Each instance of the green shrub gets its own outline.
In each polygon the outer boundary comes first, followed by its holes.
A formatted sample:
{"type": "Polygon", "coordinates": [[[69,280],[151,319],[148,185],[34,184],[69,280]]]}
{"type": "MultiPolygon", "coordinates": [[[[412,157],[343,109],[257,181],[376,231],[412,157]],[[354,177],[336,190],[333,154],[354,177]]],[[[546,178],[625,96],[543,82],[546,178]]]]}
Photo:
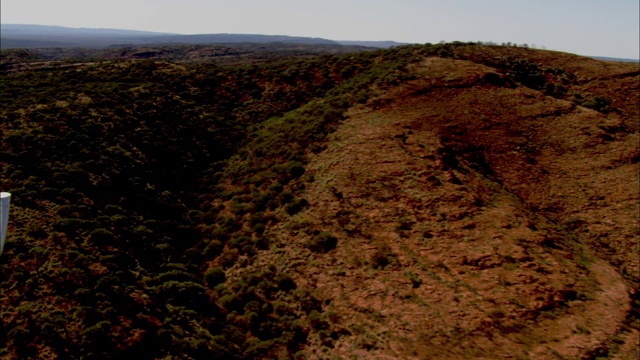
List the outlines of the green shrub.
{"type": "Polygon", "coordinates": [[[604,113],[609,112],[610,108],[609,109],[610,101],[610,100],[596,96],[592,98],[587,100],[582,103],[582,106],[604,113]]]}
{"type": "Polygon", "coordinates": [[[289,215],[293,215],[301,211],[308,203],[306,199],[302,198],[297,198],[285,206],[285,210],[289,215]]]}
{"type": "Polygon", "coordinates": [[[30,225],[27,229],[27,235],[35,239],[43,239],[47,237],[48,235],[44,228],[38,224],[35,224],[35,223],[30,225]]]}
{"type": "Polygon", "coordinates": [[[225,272],[220,267],[217,267],[210,269],[205,272],[204,277],[205,282],[210,289],[212,289],[219,284],[225,282],[226,278],[225,272]]]}
{"type": "Polygon", "coordinates": [[[394,261],[396,256],[388,245],[384,244],[377,247],[377,248],[371,259],[373,267],[377,269],[380,268],[384,269],[385,267],[389,265],[394,261]]]}
{"type": "Polygon", "coordinates": [[[259,235],[264,233],[266,229],[266,228],[265,224],[261,223],[258,223],[252,226],[252,231],[259,235]]]}
{"type": "Polygon", "coordinates": [[[213,240],[209,242],[209,243],[204,250],[204,254],[207,259],[211,259],[219,255],[221,252],[224,246],[221,241],[213,240]]]}
{"type": "Polygon", "coordinates": [[[110,231],[106,229],[102,228],[98,228],[93,231],[90,235],[91,242],[99,246],[113,245],[113,242],[115,238],[114,234],[110,231]]]}
{"type": "Polygon", "coordinates": [[[401,230],[411,230],[413,225],[416,222],[411,219],[412,218],[406,217],[402,217],[397,220],[396,229],[396,230],[400,231],[401,230]]]}
{"type": "Polygon", "coordinates": [[[315,252],[325,253],[331,250],[336,248],[338,240],[335,236],[327,232],[321,232],[312,238],[307,245],[309,249],[315,252]]]}
{"type": "Polygon", "coordinates": [[[287,172],[290,177],[294,178],[298,178],[304,174],[305,173],[305,169],[303,165],[301,163],[297,162],[291,162],[287,164],[287,172]]]}
{"type": "Polygon", "coordinates": [[[61,218],[57,219],[53,226],[56,231],[60,231],[65,232],[69,234],[75,234],[79,230],[82,220],[74,218],[61,218]]]}

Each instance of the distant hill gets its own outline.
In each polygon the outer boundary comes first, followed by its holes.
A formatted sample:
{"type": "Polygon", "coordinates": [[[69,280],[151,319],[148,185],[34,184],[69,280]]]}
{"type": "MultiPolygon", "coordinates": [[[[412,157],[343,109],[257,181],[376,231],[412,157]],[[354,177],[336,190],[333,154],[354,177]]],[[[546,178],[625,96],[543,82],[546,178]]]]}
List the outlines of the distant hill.
{"type": "Polygon", "coordinates": [[[143,37],[147,36],[169,35],[171,33],[164,33],[147,31],[118,29],[94,28],[73,28],[60,26],[44,25],[16,24],[0,24],[0,28],[4,37],[25,36],[42,36],[43,34],[49,36],[99,36],[103,37],[124,36],[139,36],[143,37]]]}
{"type": "Polygon", "coordinates": [[[608,57],[596,56],[591,57],[598,60],[610,61],[625,62],[635,63],[639,63],[640,61],[640,59],[620,58],[608,57]]]}
{"type": "Polygon", "coordinates": [[[340,45],[335,41],[319,38],[286,36],[282,35],[236,34],[199,34],[189,35],[131,30],[107,29],[72,28],[57,26],[29,25],[15,24],[0,24],[0,30],[2,37],[0,43],[0,47],[4,49],[15,48],[58,47],[91,47],[100,48],[117,45],[166,44],[202,44],[225,43],[290,43],[340,45]]]}
{"type": "Polygon", "coordinates": [[[72,47],[77,45],[68,42],[54,41],[43,40],[21,39],[9,38],[1,37],[0,40],[1,48],[4,49],[32,48],[57,47],[72,47]]]}
{"type": "Polygon", "coordinates": [[[164,36],[169,34],[131,30],[107,29],[73,28],[58,26],[11,24],[0,24],[0,31],[2,35],[0,45],[1,48],[29,48],[46,46],[67,47],[85,46],[86,47],[105,47],[115,43],[122,43],[139,44],[151,42],[153,37],[164,36]]]}
{"type": "Polygon", "coordinates": [[[242,34],[224,34],[205,34],[183,35],[174,35],[158,36],[152,38],[154,43],[169,43],[192,44],[230,43],[271,43],[275,42],[282,43],[324,44],[338,45],[338,42],[320,38],[300,37],[296,37],[280,35],[242,34]]]}
{"type": "Polygon", "coordinates": [[[337,42],[343,45],[363,46],[367,47],[384,48],[388,48],[400,46],[404,45],[408,45],[408,43],[403,43],[392,41],[339,41],[337,42]]]}

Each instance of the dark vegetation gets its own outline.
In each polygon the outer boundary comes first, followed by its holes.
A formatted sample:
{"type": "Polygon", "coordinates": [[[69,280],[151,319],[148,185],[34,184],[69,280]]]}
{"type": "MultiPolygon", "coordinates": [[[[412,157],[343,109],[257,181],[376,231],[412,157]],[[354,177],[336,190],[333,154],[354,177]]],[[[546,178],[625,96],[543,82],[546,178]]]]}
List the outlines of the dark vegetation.
{"type": "MultiPolygon", "coordinates": [[[[321,303],[276,266],[233,278],[233,269],[248,265],[256,253],[282,246],[266,229],[307,206],[303,188],[314,179],[304,170],[310,153],[322,152],[327,135],[337,127],[349,107],[369,101],[375,91],[408,79],[407,65],[425,55],[459,58],[470,57],[455,49],[466,44],[441,44],[332,55],[327,52],[282,45],[257,51],[255,46],[194,47],[208,57],[189,58],[195,48],[182,46],[157,49],[124,49],[85,53],[77,49],[34,51],[19,50],[3,51],[0,102],[2,190],[14,193],[12,231],[0,263],[3,315],[0,330],[7,338],[0,346],[0,356],[24,358],[54,354],[71,358],[231,358],[293,357],[305,343],[310,329],[324,326],[321,303]]],[[[606,98],[568,92],[575,79],[561,70],[545,68],[517,58],[486,59],[516,82],[603,112],[617,111],[606,98]]],[[[309,252],[327,253],[340,241],[330,233],[319,232],[308,245],[309,252]]],[[[393,265],[395,260],[389,248],[380,248],[372,262],[377,269],[393,265]]],[[[410,223],[399,222],[398,231],[412,228],[410,223]]]]}
{"type": "MultiPolygon", "coordinates": [[[[301,191],[311,178],[305,175],[306,152],[321,150],[324,138],[337,126],[349,106],[367,100],[370,88],[399,80],[418,47],[330,56],[281,57],[259,65],[224,66],[200,62],[179,64],[160,60],[112,60],[67,67],[56,64],[15,71],[17,65],[43,59],[31,52],[15,50],[3,53],[4,68],[0,91],[2,139],[2,189],[14,193],[12,232],[1,261],[3,321],[2,330],[7,336],[0,353],[25,358],[48,352],[73,358],[118,358],[174,356],[180,358],[254,358],[270,355],[291,356],[306,342],[311,312],[321,311],[321,305],[286,275],[273,268],[226,282],[225,270],[250,261],[255,253],[277,245],[264,231],[270,225],[305,208],[306,202],[301,191]]],[[[312,249],[324,252],[336,246],[336,238],[319,234],[312,249]]]]}
{"type": "Polygon", "coordinates": [[[321,54],[330,54],[334,55],[367,51],[373,49],[359,46],[346,46],[334,44],[273,43],[268,44],[243,43],[205,44],[188,45],[184,44],[176,45],[159,44],[137,45],[124,45],[101,48],[77,47],[47,47],[27,49],[5,49],[0,54],[0,69],[6,71],[20,71],[37,69],[45,71],[62,67],[76,67],[86,65],[87,62],[103,62],[117,60],[165,60],[175,62],[186,62],[213,63],[221,65],[244,65],[261,63],[289,57],[303,58],[317,56],[321,54]]]}

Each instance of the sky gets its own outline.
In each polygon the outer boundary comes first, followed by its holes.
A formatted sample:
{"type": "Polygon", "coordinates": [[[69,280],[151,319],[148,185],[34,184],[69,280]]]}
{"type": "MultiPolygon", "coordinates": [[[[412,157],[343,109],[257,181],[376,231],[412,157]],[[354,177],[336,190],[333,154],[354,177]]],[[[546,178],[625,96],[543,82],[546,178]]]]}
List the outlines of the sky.
{"type": "Polygon", "coordinates": [[[261,34],[320,37],[335,40],[366,40],[373,41],[392,40],[400,42],[421,43],[447,41],[482,41],[526,43],[537,47],[586,55],[639,59],[640,55],[640,6],[637,0],[397,0],[170,0],[2,0],[0,4],[0,24],[35,24],[74,27],[127,29],[189,34],[222,33],[261,34]]]}

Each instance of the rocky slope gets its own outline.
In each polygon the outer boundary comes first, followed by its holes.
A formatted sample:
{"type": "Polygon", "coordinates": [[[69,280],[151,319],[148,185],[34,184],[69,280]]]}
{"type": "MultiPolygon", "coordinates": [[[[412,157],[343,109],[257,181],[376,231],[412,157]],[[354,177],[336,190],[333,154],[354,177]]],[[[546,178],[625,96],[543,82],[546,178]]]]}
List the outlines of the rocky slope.
{"type": "MultiPolygon", "coordinates": [[[[312,331],[306,353],[309,358],[518,358],[593,358],[606,355],[632,359],[638,351],[637,329],[629,326],[638,274],[638,179],[637,88],[637,70],[562,54],[545,65],[568,69],[580,79],[574,89],[587,89],[604,95],[614,87],[620,96],[613,100],[622,107],[605,114],[513,81],[504,71],[475,61],[425,57],[410,68],[415,79],[383,92],[365,106],[355,107],[330,139],[327,150],[312,157],[306,170],[315,178],[305,191],[309,207],[269,231],[284,244],[279,252],[260,253],[254,267],[277,263],[322,301],[327,323],[320,322],[312,331]],[[328,233],[338,240],[335,249],[314,247],[321,235],[328,233]]],[[[535,52],[529,61],[541,62],[549,53],[535,52]]]]}

